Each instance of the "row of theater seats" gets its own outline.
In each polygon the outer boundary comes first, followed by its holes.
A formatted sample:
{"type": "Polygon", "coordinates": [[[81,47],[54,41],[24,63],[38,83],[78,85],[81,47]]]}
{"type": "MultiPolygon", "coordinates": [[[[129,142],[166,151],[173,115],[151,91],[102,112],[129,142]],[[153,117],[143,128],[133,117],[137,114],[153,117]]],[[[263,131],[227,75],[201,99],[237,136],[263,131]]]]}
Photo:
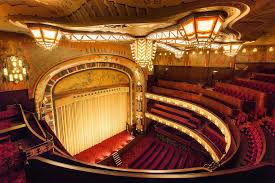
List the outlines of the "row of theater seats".
{"type": "Polygon", "coordinates": [[[219,134],[215,131],[209,128],[210,127],[206,127],[202,129],[202,131],[203,135],[207,137],[222,153],[225,153],[225,149],[226,145],[225,141],[224,136],[223,136],[219,134]]]}
{"type": "Polygon", "coordinates": [[[233,81],[233,84],[249,88],[264,92],[270,94],[274,93],[275,91],[275,85],[271,83],[265,83],[258,81],[251,80],[247,79],[238,79],[238,78],[233,81]]]}
{"type": "Polygon", "coordinates": [[[186,126],[196,131],[202,135],[206,138],[211,142],[223,153],[225,152],[225,147],[226,145],[224,137],[222,134],[216,131],[216,130],[220,131],[217,129],[212,129],[205,121],[202,126],[202,121],[189,114],[188,116],[185,111],[173,108],[172,106],[168,106],[163,104],[154,104],[149,110],[151,113],[165,118],[184,126],[186,126]]]}
{"type": "Polygon", "coordinates": [[[243,112],[241,112],[237,115],[236,120],[236,125],[239,126],[241,124],[245,123],[249,121],[255,121],[263,119],[263,117],[265,117],[266,113],[265,115],[265,110],[260,108],[256,108],[255,110],[249,111],[251,112],[247,114],[243,112]]]}
{"type": "MultiPolygon", "coordinates": [[[[20,153],[18,146],[15,142],[12,142],[12,137],[10,134],[4,133],[0,133],[0,182],[3,183],[8,183],[12,182],[17,183],[24,183],[25,181],[25,174],[23,168],[23,161],[22,156],[20,153]]],[[[4,130],[11,127],[13,122],[13,121],[17,121],[20,117],[20,115],[18,111],[18,106],[16,105],[8,105],[7,107],[6,105],[6,110],[0,111],[0,130],[4,130]]]]}
{"type": "Polygon", "coordinates": [[[23,162],[22,157],[18,148],[14,143],[9,140],[4,140],[6,141],[0,141],[0,182],[3,183],[12,183],[10,182],[19,183],[24,183],[25,181],[25,174],[23,170],[23,162]]]}
{"type": "Polygon", "coordinates": [[[159,81],[155,84],[158,86],[153,86],[152,88],[152,92],[160,93],[161,94],[170,95],[171,97],[180,98],[186,100],[191,101],[200,105],[210,108],[218,113],[222,116],[226,115],[230,116],[234,115],[235,112],[238,107],[237,108],[234,100],[233,104],[232,106],[232,101],[228,102],[228,98],[223,98],[219,96],[218,97],[218,93],[213,95],[209,93],[206,89],[202,88],[202,86],[197,84],[191,84],[183,82],[176,82],[172,81],[158,80],[159,81]]]}
{"type": "Polygon", "coordinates": [[[241,91],[235,91],[228,88],[217,86],[215,86],[213,90],[224,94],[227,95],[233,96],[242,100],[247,101],[254,101],[254,100],[253,96],[248,94],[249,93],[245,93],[241,91]]]}
{"type": "Polygon", "coordinates": [[[259,130],[261,130],[252,124],[248,123],[241,127],[241,132],[245,134],[247,136],[248,140],[248,148],[246,152],[245,157],[241,163],[242,166],[247,165],[252,165],[257,163],[260,159],[263,152],[264,140],[261,138],[263,138],[259,130]]]}
{"type": "Polygon", "coordinates": [[[204,152],[207,154],[204,150],[202,146],[197,142],[193,139],[187,135],[183,134],[176,130],[170,127],[168,127],[164,125],[157,124],[154,129],[154,130],[160,138],[164,140],[165,141],[172,141],[181,146],[183,146],[187,148],[187,149],[191,149],[196,151],[199,152],[204,152]]]}
{"type": "Polygon", "coordinates": [[[200,167],[202,166],[204,162],[202,158],[195,154],[193,154],[188,151],[181,149],[169,144],[167,144],[155,138],[148,142],[150,145],[139,155],[137,159],[132,162],[129,167],[129,168],[138,169],[151,169],[156,170],[175,169],[179,169],[195,167],[200,167]]]}
{"type": "Polygon", "coordinates": [[[252,79],[265,82],[274,83],[275,83],[275,75],[268,74],[254,73],[253,77],[250,79],[252,79]]]}
{"type": "Polygon", "coordinates": [[[271,135],[275,137],[275,117],[273,117],[273,118],[265,120],[264,120],[262,125],[268,130],[271,135]]]}
{"type": "Polygon", "coordinates": [[[6,110],[0,111],[0,130],[1,130],[11,127],[11,123],[16,117],[18,113],[16,105],[8,105],[6,108],[6,110]]]}

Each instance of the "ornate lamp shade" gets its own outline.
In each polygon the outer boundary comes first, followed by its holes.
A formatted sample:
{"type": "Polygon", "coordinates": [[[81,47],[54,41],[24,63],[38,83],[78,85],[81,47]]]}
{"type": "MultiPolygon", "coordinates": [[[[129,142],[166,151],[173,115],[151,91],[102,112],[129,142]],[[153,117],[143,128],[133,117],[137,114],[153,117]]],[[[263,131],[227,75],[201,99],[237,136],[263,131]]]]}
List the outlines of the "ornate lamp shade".
{"type": "Polygon", "coordinates": [[[39,46],[41,46],[46,49],[51,49],[55,47],[59,42],[60,38],[61,40],[62,35],[61,31],[55,28],[49,26],[41,25],[36,25],[30,24],[32,25],[28,25],[29,28],[32,33],[34,38],[39,46]]]}
{"type": "Polygon", "coordinates": [[[231,42],[233,43],[228,43],[224,45],[223,46],[224,51],[223,51],[226,56],[232,57],[236,56],[240,49],[241,49],[242,45],[242,43],[236,42],[235,43],[231,42]]]}
{"type": "Polygon", "coordinates": [[[17,83],[21,81],[26,80],[28,79],[27,66],[24,62],[24,58],[23,57],[13,56],[9,56],[11,57],[7,57],[4,61],[3,67],[3,71],[4,81],[7,81],[17,83]]]}
{"type": "Polygon", "coordinates": [[[223,17],[218,13],[213,12],[209,12],[209,14],[194,14],[185,18],[182,22],[179,27],[179,31],[192,45],[197,47],[200,48],[204,48],[208,46],[215,38],[217,36],[224,21],[223,17]]]}
{"type": "Polygon", "coordinates": [[[136,39],[135,42],[130,45],[132,53],[132,56],[136,63],[140,65],[142,68],[146,68],[147,67],[149,71],[152,71],[153,69],[153,62],[152,62],[155,57],[156,51],[156,44],[152,41],[154,40],[142,39],[136,39]]]}

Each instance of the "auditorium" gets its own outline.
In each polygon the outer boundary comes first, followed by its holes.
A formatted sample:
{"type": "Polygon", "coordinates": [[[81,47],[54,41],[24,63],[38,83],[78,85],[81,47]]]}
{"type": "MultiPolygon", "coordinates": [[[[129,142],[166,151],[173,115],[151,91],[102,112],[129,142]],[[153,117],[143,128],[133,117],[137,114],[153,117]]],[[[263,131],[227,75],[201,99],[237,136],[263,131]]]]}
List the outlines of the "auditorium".
{"type": "Polygon", "coordinates": [[[236,182],[259,183],[275,183],[275,4],[275,0],[0,0],[0,183],[84,183],[88,182],[111,183],[232,183],[236,182]]]}

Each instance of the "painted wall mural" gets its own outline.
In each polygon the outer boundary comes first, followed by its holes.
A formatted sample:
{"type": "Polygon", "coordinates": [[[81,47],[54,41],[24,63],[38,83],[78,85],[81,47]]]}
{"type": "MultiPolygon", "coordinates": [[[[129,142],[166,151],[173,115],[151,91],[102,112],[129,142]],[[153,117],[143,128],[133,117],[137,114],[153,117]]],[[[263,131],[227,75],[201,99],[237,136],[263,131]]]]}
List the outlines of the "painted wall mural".
{"type": "Polygon", "coordinates": [[[125,74],[118,71],[113,70],[109,69],[95,69],[93,70],[89,70],[80,72],[69,76],[64,78],[57,83],[54,89],[54,94],[57,95],[81,90],[97,88],[102,87],[106,87],[114,85],[125,85],[129,84],[129,78],[125,74]]]}

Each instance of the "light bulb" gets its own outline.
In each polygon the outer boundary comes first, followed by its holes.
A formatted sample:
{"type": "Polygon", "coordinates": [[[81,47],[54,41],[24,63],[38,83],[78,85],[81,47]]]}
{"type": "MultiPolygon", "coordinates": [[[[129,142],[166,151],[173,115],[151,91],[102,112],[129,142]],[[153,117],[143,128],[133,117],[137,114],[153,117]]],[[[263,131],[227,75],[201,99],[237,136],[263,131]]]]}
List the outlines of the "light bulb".
{"type": "Polygon", "coordinates": [[[22,66],[22,60],[18,60],[18,64],[21,68],[22,66]]]}
{"type": "Polygon", "coordinates": [[[14,81],[14,79],[12,74],[9,74],[9,79],[10,81],[14,81]]]}
{"type": "Polygon", "coordinates": [[[23,79],[23,78],[22,74],[19,74],[19,80],[22,81],[23,79]]]}
{"type": "Polygon", "coordinates": [[[9,75],[8,74],[8,72],[7,68],[4,68],[3,71],[5,76],[9,75]]]}
{"type": "Polygon", "coordinates": [[[27,73],[25,66],[22,70],[22,72],[25,76],[27,73]]]}

